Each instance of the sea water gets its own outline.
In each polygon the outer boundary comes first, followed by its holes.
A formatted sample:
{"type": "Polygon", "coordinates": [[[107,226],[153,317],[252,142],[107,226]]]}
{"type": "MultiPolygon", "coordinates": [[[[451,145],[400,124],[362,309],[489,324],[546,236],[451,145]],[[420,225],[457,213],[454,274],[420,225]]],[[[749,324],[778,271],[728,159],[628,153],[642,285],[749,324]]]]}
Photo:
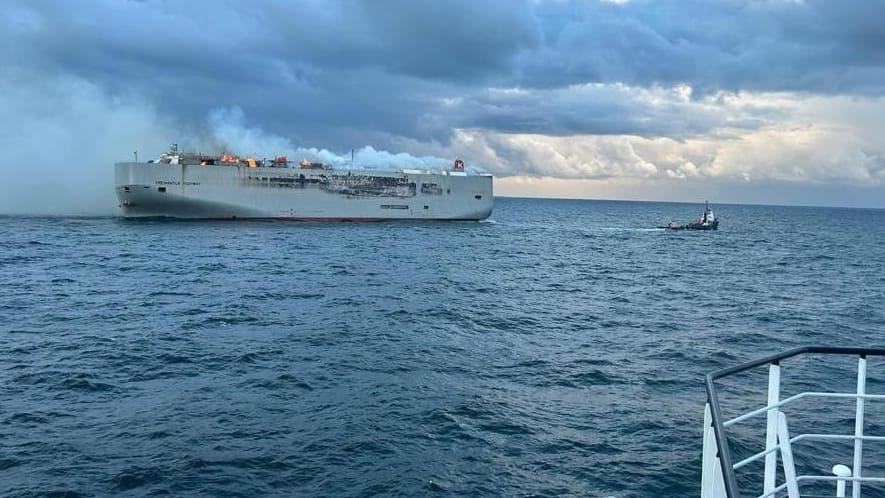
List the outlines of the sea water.
{"type": "Polygon", "coordinates": [[[686,497],[699,495],[704,373],[802,344],[885,346],[885,210],[713,205],[722,225],[716,232],[675,232],[655,229],[669,218],[686,222],[702,213],[703,205],[497,198],[492,219],[482,223],[341,223],[128,221],[116,218],[0,217],[0,496],[513,496],[686,497]]]}

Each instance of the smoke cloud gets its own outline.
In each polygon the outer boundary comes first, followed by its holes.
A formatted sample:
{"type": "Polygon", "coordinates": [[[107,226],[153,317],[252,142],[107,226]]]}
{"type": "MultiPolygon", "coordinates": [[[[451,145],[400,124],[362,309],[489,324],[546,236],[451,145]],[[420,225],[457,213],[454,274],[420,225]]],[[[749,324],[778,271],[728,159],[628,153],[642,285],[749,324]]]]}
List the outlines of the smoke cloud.
{"type": "Polygon", "coordinates": [[[109,95],[88,81],[68,76],[45,79],[20,74],[12,78],[0,80],[0,107],[7,118],[0,125],[0,133],[3,137],[3,168],[5,180],[0,186],[0,213],[10,214],[89,215],[106,215],[115,213],[116,201],[113,191],[113,162],[132,159],[137,149],[140,154],[169,142],[176,129],[161,118],[149,103],[135,95],[109,95]]]}
{"type": "Polygon", "coordinates": [[[336,153],[326,149],[298,146],[288,139],[265,131],[258,126],[250,126],[243,111],[237,107],[213,110],[208,117],[211,136],[202,145],[213,153],[228,151],[238,154],[262,158],[269,158],[281,155],[286,156],[291,160],[308,159],[343,168],[374,169],[425,168],[439,169],[449,167],[454,160],[431,156],[414,156],[407,153],[393,153],[376,149],[369,145],[353,150],[353,153],[336,153]]]}
{"type": "Polygon", "coordinates": [[[46,79],[19,74],[14,78],[0,81],[0,106],[5,115],[17,118],[4,120],[0,130],[6,144],[3,160],[6,179],[0,186],[0,214],[104,216],[117,214],[117,203],[113,188],[113,163],[137,158],[142,161],[156,157],[175,142],[184,148],[209,153],[228,152],[267,158],[284,155],[295,161],[304,158],[337,166],[371,169],[398,168],[442,168],[450,165],[451,160],[434,157],[417,157],[404,153],[391,153],[366,146],[354,151],[352,163],[350,153],[337,153],[321,148],[299,147],[286,138],[266,132],[257,126],[249,126],[242,110],[236,107],[218,109],[211,112],[202,123],[188,123],[164,117],[145,99],[135,94],[111,94],[86,80],[69,76],[46,79]]]}

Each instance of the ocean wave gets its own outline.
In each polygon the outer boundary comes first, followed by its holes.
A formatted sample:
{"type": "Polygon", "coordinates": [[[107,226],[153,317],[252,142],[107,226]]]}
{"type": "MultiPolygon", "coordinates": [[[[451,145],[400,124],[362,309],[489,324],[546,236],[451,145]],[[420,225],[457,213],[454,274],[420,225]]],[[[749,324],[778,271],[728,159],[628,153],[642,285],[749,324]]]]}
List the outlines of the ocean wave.
{"type": "MultiPolygon", "coordinates": [[[[762,232],[748,220],[786,220],[761,206],[735,207],[716,234],[664,234],[652,228],[668,205],[497,199],[494,224],[243,224],[95,219],[0,218],[7,237],[0,243],[0,397],[3,401],[0,495],[339,496],[370,494],[409,496],[689,496],[697,492],[704,373],[787,348],[812,342],[875,346],[885,325],[882,233],[845,225],[828,210],[808,210],[791,226],[762,232]]],[[[731,410],[757,394],[749,385],[733,385],[731,410]]],[[[752,451],[750,440],[737,438],[735,452],[752,451]]],[[[870,384],[883,387],[885,378],[871,369],[870,384]]],[[[847,422],[834,408],[833,424],[847,422]]]]}

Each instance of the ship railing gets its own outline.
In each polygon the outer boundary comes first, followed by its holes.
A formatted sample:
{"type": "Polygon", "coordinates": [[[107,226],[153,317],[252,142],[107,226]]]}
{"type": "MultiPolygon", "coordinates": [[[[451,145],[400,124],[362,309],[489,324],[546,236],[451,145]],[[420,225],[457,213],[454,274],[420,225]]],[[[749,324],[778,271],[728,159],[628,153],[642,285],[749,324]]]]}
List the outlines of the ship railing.
{"type": "MultiPolygon", "coordinates": [[[[864,434],[867,401],[885,400],[885,396],[867,393],[867,357],[885,357],[885,349],[808,346],[795,349],[706,375],[707,402],[705,407],[702,461],[701,498],[783,497],[794,498],[817,496],[844,497],[849,484],[852,498],[860,498],[864,488],[875,496],[885,496],[885,475],[865,475],[864,443],[868,441],[867,462],[881,470],[885,444],[885,437],[864,434]],[[748,375],[764,366],[768,367],[767,404],[726,420],[719,397],[728,388],[734,388],[738,398],[749,398],[753,394],[740,384],[739,374],[748,375]],[[824,369],[811,379],[804,375],[796,384],[803,386],[814,380],[816,385],[829,383],[836,372],[852,374],[845,384],[853,384],[850,391],[806,391],[781,399],[782,375],[782,361],[797,358],[796,370],[800,372],[812,367],[824,369]],[[801,409],[810,402],[823,399],[854,399],[853,421],[842,412],[824,412],[801,409]],[[746,441],[752,432],[741,426],[765,417],[764,449],[735,462],[732,445],[746,452],[763,445],[759,441],[748,445],[746,441]],[[822,431],[790,435],[787,416],[799,419],[806,425],[820,423],[822,431]],[[831,474],[797,473],[797,458],[803,458],[801,469],[820,470],[820,459],[835,458],[831,474]],[[820,359],[857,357],[856,369],[821,364],[820,359]],[[852,423],[854,428],[852,434],[839,434],[832,430],[834,425],[852,423]],[[853,451],[835,457],[832,442],[840,442],[853,451]],[[759,476],[750,471],[761,466],[765,459],[760,492],[759,476]],[[870,448],[878,450],[877,459],[870,459],[870,448]],[[799,494],[809,488],[817,494],[799,494]],[[820,495],[821,489],[825,488],[827,495],[820,495]],[[746,488],[758,490],[748,494],[746,488]],[[820,443],[831,443],[826,449],[820,443]]],[[[882,420],[881,416],[871,421],[866,425],[876,425],[882,420]]]]}

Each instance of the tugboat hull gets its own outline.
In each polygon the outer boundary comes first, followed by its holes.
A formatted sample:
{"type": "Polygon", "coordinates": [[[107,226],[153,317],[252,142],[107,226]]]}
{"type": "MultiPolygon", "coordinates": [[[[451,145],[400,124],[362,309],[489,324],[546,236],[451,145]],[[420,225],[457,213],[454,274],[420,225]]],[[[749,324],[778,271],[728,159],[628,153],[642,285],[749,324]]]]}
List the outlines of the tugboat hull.
{"type": "Polygon", "coordinates": [[[706,202],[704,211],[702,217],[690,223],[684,224],[671,222],[663,226],[659,226],[659,228],[674,230],[718,230],[719,220],[713,214],[712,210],[710,210],[708,201],[706,202]]]}
{"type": "Polygon", "coordinates": [[[658,228],[662,228],[672,230],[718,230],[719,221],[717,219],[711,223],[697,223],[683,224],[671,223],[667,225],[658,228]]]}

